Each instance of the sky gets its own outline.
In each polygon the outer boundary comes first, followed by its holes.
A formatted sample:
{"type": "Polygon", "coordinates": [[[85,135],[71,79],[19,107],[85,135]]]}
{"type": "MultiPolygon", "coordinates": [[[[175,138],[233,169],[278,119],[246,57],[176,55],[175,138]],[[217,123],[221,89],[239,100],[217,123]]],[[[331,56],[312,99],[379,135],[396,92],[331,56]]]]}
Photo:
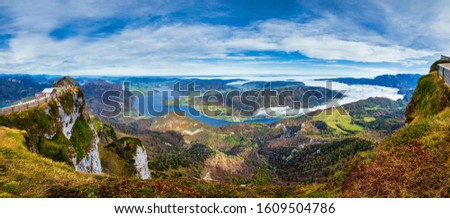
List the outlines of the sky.
{"type": "Polygon", "coordinates": [[[413,73],[427,73],[428,66],[442,54],[450,54],[448,43],[450,36],[450,3],[446,0],[427,1],[409,0],[352,0],[340,1],[324,0],[270,1],[266,0],[226,1],[197,1],[173,0],[169,1],[111,0],[20,0],[0,0],[0,73],[54,74],[65,75],[149,75],[153,76],[186,75],[208,76],[219,75],[253,75],[339,76],[370,77],[382,74],[413,73]]]}

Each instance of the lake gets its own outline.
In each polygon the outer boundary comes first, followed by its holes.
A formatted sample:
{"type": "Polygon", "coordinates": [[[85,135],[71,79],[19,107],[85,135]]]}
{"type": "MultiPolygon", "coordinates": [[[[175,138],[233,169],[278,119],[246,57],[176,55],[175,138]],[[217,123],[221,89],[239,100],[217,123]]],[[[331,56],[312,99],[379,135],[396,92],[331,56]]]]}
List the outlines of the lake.
{"type": "Polygon", "coordinates": [[[236,124],[247,123],[253,123],[255,122],[259,123],[268,124],[279,120],[281,118],[264,118],[258,119],[246,120],[242,122],[234,122],[223,120],[213,118],[202,114],[195,109],[189,106],[184,105],[176,106],[167,106],[163,104],[164,100],[169,100],[173,98],[168,94],[169,89],[155,89],[152,96],[146,95],[140,97],[133,100],[133,108],[146,116],[150,117],[154,117],[161,116],[167,113],[172,112],[179,112],[184,114],[194,120],[202,122],[211,126],[219,126],[236,124]]]}

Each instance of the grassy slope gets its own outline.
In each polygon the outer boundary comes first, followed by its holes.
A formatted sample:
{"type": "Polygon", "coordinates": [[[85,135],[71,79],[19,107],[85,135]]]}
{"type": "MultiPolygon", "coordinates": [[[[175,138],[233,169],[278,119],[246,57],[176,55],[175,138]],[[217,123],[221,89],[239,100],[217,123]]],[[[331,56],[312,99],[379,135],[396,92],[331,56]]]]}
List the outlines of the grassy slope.
{"type": "Polygon", "coordinates": [[[325,197],[331,194],[324,190],[322,185],[310,185],[283,187],[272,185],[267,186],[245,187],[224,183],[177,179],[146,181],[131,179],[120,179],[112,177],[95,176],[77,172],[64,163],[56,162],[28,151],[25,146],[24,132],[19,130],[0,127],[0,181],[0,197],[325,197]]]}
{"type": "Polygon", "coordinates": [[[195,180],[177,179],[170,179],[146,181],[140,180],[125,180],[109,179],[101,182],[91,183],[75,186],[62,186],[51,188],[50,197],[134,197],[144,197],[148,198],[155,197],[167,197],[171,198],[188,197],[205,198],[203,197],[216,198],[234,198],[243,197],[241,198],[258,197],[330,197],[331,192],[325,190],[322,184],[290,186],[282,186],[272,185],[244,187],[228,183],[199,181],[195,180]]]}
{"type": "Polygon", "coordinates": [[[450,106],[450,90],[445,82],[441,79],[439,77],[436,71],[434,71],[427,75],[420,78],[419,80],[419,84],[414,93],[412,97],[411,102],[407,105],[405,113],[407,119],[405,120],[409,123],[422,118],[433,116],[447,107],[450,106]]]}
{"type": "Polygon", "coordinates": [[[358,125],[352,123],[352,117],[346,113],[342,110],[340,110],[332,108],[327,110],[323,111],[316,116],[313,117],[313,120],[318,121],[322,121],[326,123],[330,128],[334,129],[337,134],[347,134],[350,132],[355,132],[362,131],[365,129],[358,125]]]}
{"type": "Polygon", "coordinates": [[[0,197],[42,197],[47,195],[47,189],[52,186],[59,184],[76,184],[82,182],[87,182],[93,180],[90,176],[74,171],[72,167],[64,163],[56,162],[33,153],[29,152],[24,144],[25,143],[24,132],[19,130],[0,127],[0,197]]]}
{"type": "Polygon", "coordinates": [[[92,115],[90,119],[100,139],[98,146],[103,173],[113,176],[118,177],[130,177],[134,176],[135,172],[134,163],[134,154],[136,151],[136,145],[143,145],[139,139],[131,137],[128,135],[120,132],[116,132],[113,127],[107,124],[102,122],[93,116],[92,115]]]}
{"type": "Polygon", "coordinates": [[[407,126],[399,130],[369,152],[361,153],[349,163],[346,170],[335,173],[335,182],[342,187],[342,196],[347,197],[450,197],[450,108],[448,102],[450,88],[440,80],[434,72],[421,78],[412,100],[405,113],[411,123],[407,126]]]}

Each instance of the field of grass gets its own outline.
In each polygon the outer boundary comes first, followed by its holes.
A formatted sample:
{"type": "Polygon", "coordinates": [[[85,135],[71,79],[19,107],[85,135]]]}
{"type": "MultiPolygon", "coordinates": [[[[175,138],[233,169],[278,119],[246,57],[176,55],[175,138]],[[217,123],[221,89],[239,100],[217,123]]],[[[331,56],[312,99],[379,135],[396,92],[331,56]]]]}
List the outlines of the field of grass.
{"type": "Polygon", "coordinates": [[[372,122],[376,120],[376,118],[368,116],[364,117],[363,116],[363,121],[366,122],[372,122]]]}
{"type": "Polygon", "coordinates": [[[314,122],[315,121],[322,121],[326,123],[330,128],[334,129],[336,134],[348,134],[354,132],[362,131],[365,129],[359,125],[353,124],[351,116],[347,114],[341,112],[340,110],[333,108],[334,109],[330,109],[323,111],[317,115],[313,117],[314,122]]]}

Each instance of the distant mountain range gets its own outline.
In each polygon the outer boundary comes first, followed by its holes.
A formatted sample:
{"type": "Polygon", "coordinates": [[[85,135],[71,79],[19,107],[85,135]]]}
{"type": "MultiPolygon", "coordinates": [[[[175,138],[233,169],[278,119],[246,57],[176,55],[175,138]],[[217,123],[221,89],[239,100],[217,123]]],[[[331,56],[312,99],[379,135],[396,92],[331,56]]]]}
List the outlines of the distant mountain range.
{"type": "Polygon", "coordinates": [[[20,75],[0,75],[0,107],[12,104],[16,101],[20,100],[20,99],[32,96],[36,93],[49,86],[50,81],[46,80],[42,80],[38,76],[20,75]]]}
{"type": "Polygon", "coordinates": [[[421,75],[419,74],[399,74],[395,75],[381,75],[374,78],[361,78],[343,77],[339,78],[321,79],[318,80],[324,81],[322,80],[333,81],[343,83],[350,85],[373,85],[389,87],[395,88],[399,89],[398,94],[404,95],[404,100],[409,101],[413,93],[419,79],[421,75]]]}
{"type": "MultiPolygon", "coordinates": [[[[121,81],[128,81],[132,84],[132,88],[140,90],[149,90],[156,87],[169,84],[173,85],[177,82],[181,82],[181,88],[185,90],[188,83],[195,82],[196,89],[205,90],[214,90],[225,91],[238,88],[247,89],[260,89],[264,87],[265,82],[249,82],[242,85],[230,85],[239,79],[228,80],[216,79],[212,80],[206,79],[197,79],[166,77],[74,77],[82,86],[83,91],[85,91],[88,99],[93,94],[99,100],[98,96],[95,94],[98,90],[97,84],[103,89],[103,85],[114,86],[114,89],[121,89],[121,81]],[[86,83],[89,87],[87,89],[83,88],[86,83]],[[101,84],[99,81],[105,81],[101,84]],[[108,81],[111,83],[104,83],[108,81]],[[97,90],[91,92],[90,90],[97,90]]],[[[34,96],[34,94],[41,91],[45,88],[51,86],[58,77],[47,75],[31,75],[10,74],[6,75],[0,75],[0,107],[4,107],[15,103],[25,98],[34,96]]],[[[420,76],[419,74],[399,74],[395,75],[383,75],[372,78],[354,78],[348,77],[324,79],[318,79],[339,82],[351,85],[373,85],[391,87],[399,89],[398,93],[404,95],[404,100],[409,101],[420,76]]],[[[290,86],[297,87],[303,87],[307,88],[304,83],[300,82],[286,81],[276,81],[271,83],[272,88],[277,89],[290,86]]]]}

